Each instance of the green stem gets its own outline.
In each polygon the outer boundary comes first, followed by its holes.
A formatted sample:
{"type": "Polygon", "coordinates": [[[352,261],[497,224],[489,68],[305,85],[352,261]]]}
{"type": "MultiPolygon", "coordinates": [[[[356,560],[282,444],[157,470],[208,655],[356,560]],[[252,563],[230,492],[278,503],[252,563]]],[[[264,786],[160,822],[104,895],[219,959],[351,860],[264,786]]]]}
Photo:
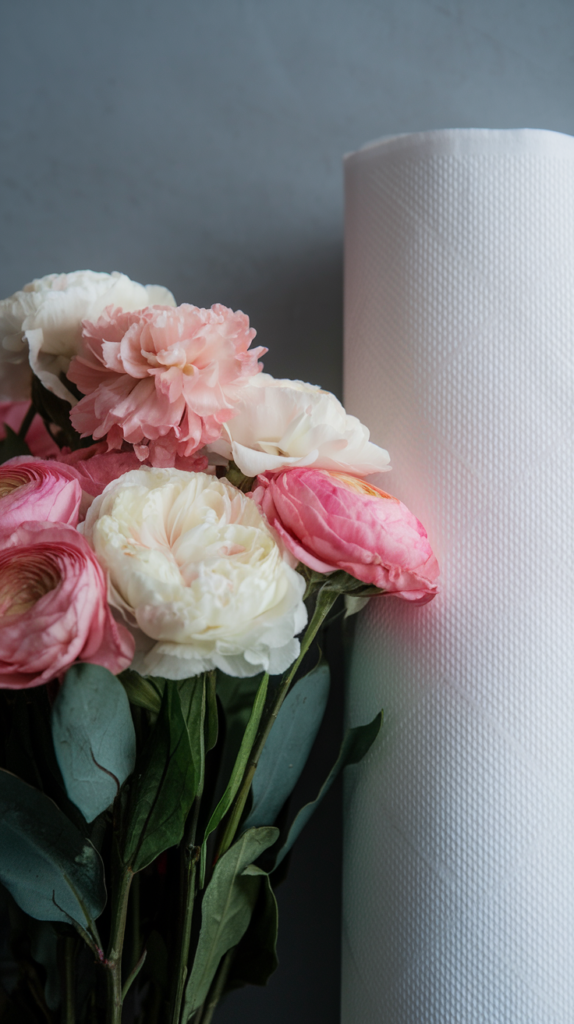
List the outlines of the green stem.
{"type": "Polygon", "coordinates": [[[183,910],[179,932],[178,953],[178,959],[175,975],[176,988],[173,1000],[172,1024],[179,1024],[185,985],[187,974],[194,903],[196,891],[196,875],[200,849],[195,844],[200,805],[200,800],[198,796],[194,803],[188,824],[181,853],[182,857],[182,878],[183,910]]]}
{"type": "Polygon", "coordinates": [[[119,884],[114,895],[109,953],[105,963],[107,971],[107,982],[108,998],[106,1024],[121,1024],[123,999],[121,973],[123,944],[125,934],[130,887],[134,876],[133,871],[122,866],[119,873],[119,884]]]}
{"type": "Polygon", "coordinates": [[[76,949],[76,941],[75,936],[66,936],[64,943],[64,982],[65,980],[64,1011],[63,1018],[64,1024],[75,1024],[75,997],[74,974],[74,964],[76,949]]]}
{"type": "Polygon", "coordinates": [[[314,613],[301,643],[300,654],[282,681],[275,700],[252,751],[241,785],[234,802],[229,819],[217,851],[216,860],[229,849],[236,833],[245,805],[259,759],[273,725],[298,669],[325,619],[340,594],[325,587],[318,592],[314,613]]]}

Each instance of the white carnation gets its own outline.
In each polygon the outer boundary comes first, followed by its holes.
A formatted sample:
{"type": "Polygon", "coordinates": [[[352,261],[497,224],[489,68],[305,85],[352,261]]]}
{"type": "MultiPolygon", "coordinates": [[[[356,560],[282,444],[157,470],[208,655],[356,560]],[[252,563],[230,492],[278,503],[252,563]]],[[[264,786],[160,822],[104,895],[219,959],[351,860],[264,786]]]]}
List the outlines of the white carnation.
{"type": "Polygon", "coordinates": [[[221,440],[207,447],[218,456],[232,458],[246,476],[253,477],[266,471],[299,466],[310,466],[364,476],[390,469],[387,451],[370,442],[368,428],[355,417],[347,414],[343,406],[334,395],[315,386],[298,381],[275,379],[264,372],[252,377],[241,391],[235,414],[223,427],[221,440]]]}
{"type": "Polygon", "coordinates": [[[254,502],[224,479],[172,469],[141,469],[128,473],[109,484],[89,509],[83,530],[109,576],[109,601],[147,637],[147,643],[137,642],[134,667],[142,673],[180,680],[217,667],[231,676],[252,676],[263,670],[275,674],[284,671],[297,657],[300,647],[296,635],[305,627],[307,616],[303,602],[304,580],[294,567],[296,562],[281,544],[254,502]]]}
{"type": "Polygon", "coordinates": [[[111,274],[88,271],[77,271],[66,274],[52,274],[35,280],[10,297],[0,301],[0,370],[2,374],[1,397],[10,400],[30,397],[31,368],[47,389],[73,404],[76,400],[62,382],[60,375],[66,373],[71,359],[79,350],[83,319],[94,320],[110,305],[130,312],[153,304],[175,306],[175,298],[166,288],[154,285],[143,286],[117,271],[111,274]]]}

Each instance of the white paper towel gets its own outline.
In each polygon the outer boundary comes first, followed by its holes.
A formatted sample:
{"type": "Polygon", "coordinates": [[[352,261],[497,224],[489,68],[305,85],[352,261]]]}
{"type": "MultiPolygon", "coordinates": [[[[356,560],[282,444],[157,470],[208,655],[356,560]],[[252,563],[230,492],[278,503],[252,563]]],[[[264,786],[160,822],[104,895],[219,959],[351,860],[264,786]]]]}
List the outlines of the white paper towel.
{"type": "Polygon", "coordinates": [[[388,598],[373,600],[359,623],[349,683],[348,714],[351,724],[368,721],[381,706],[386,714],[382,736],[363,763],[348,774],[346,794],[343,983],[343,1024],[574,1024],[574,137],[543,131],[452,130],[385,139],[347,158],[345,404],[370,427],[373,441],[389,449],[394,470],[379,479],[384,488],[398,495],[425,524],[442,568],[442,594],[421,610],[388,598]]]}

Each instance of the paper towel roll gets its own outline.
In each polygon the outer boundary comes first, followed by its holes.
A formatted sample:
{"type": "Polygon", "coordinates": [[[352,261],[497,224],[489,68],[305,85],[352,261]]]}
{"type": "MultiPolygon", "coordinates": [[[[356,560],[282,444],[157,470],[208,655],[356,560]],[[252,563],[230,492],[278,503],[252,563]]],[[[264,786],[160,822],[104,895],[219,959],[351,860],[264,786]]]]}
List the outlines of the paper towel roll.
{"type": "Polygon", "coordinates": [[[460,130],[401,136],[378,142],[347,158],[345,403],[370,427],[373,441],[389,449],[394,469],[379,482],[402,499],[425,524],[442,568],[442,594],[421,610],[386,597],[373,600],[358,625],[348,689],[349,724],[368,721],[381,706],[386,712],[384,731],[363,764],[350,771],[346,793],[343,979],[343,1024],[574,1024],[574,138],[553,132],[460,130]]]}

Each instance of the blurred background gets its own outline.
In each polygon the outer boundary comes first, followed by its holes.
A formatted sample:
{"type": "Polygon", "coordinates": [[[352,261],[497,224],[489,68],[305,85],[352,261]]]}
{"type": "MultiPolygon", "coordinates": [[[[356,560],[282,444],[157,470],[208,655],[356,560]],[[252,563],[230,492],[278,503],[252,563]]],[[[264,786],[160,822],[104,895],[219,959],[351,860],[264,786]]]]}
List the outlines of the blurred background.
{"type": "MultiPolygon", "coordinates": [[[[381,135],[448,127],[539,127],[574,134],[574,5],[571,0],[189,0],[3,0],[1,7],[0,209],[0,297],[7,296],[35,277],[74,269],[119,270],[141,282],[166,284],[180,301],[206,306],[219,302],[246,311],[269,353],[264,366],[272,374],[307,379],[341,395],[343,198],[341,155],[381,135]]],[[[266,989],[232,993],[217,1013],[217,1023],[336,1024],[339,1018],[340,862],[341,852],[340,793],[331,792],[295,848],[288,877],[279,890],[281,967],[266,989]]],[[[313,797],[336,755],[342,721],[343,679],[340,645],[330,639],[338,669],[333,696],[305,788],[294,800],[313,797]]]]}

